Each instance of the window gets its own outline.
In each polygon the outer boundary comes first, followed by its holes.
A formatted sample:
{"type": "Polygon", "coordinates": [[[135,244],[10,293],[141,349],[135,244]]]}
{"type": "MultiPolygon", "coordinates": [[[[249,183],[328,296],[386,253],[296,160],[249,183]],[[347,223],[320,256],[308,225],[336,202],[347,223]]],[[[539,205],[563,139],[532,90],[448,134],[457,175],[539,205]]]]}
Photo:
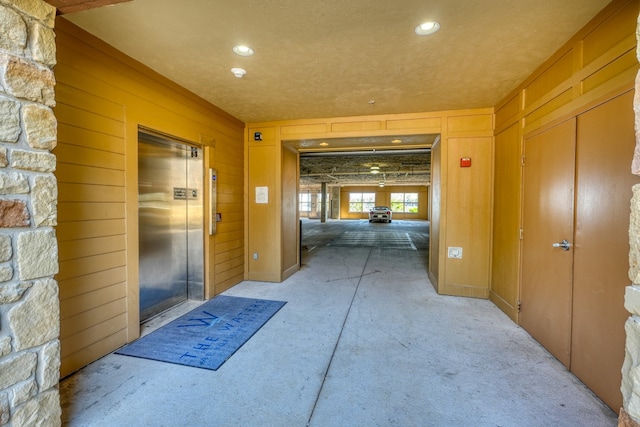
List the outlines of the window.
{"type": "Polygon", "coordinates": [[[390,197],[391,203],[391,209],[393,212],[408,213],[418,213],[418,193],[391,193],[390,197]]]}
{"type": "Polygon", "coordinates": [[[367,212],[375,206],[375,193],[349,193],[349,212],[355,212],[360,213],[367,212]]]}
{"type": "Polygon", "coordinates": [[[300,193],[299,196],[300,200],[299,201],[299,208],[300,212],[310,212],[311,208],[311,194],[309,193],[300,193]]]}

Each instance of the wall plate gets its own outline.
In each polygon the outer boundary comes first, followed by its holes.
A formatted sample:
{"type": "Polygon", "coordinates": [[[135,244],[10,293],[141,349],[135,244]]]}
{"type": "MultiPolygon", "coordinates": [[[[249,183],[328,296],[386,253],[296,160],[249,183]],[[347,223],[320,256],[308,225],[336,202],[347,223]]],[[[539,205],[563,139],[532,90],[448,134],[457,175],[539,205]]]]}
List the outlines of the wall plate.
{"type": "Polygon", "coordinates": [[[461,259],[462,259],[463,248],[459,247],[448,247],[448,258],[461,259]]]}

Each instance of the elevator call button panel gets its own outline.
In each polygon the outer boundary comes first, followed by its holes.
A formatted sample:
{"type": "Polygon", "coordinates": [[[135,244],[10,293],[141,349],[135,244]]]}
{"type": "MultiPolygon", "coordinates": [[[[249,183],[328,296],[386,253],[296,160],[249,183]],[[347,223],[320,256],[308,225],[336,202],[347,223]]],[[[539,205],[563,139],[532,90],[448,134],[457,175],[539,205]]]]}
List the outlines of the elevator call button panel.
{"type": "Polygon", "coordinates": [[[198,190],[193,188],[188,188],[174,187],[173,192],[173,198],[176,200],[185,200],[188,198],[192,200],[198,199],[198,190]]]}

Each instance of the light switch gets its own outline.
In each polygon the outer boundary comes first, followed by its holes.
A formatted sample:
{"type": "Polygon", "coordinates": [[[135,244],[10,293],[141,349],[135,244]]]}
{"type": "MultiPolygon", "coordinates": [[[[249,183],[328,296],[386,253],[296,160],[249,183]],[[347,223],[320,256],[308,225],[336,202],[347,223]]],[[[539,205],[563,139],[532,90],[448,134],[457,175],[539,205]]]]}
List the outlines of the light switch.
{"type": "Polygon", "coordinates": [[[462,259],[463,248],[459,247],[448,247],[448,258],[461,259],[462,259]]]}

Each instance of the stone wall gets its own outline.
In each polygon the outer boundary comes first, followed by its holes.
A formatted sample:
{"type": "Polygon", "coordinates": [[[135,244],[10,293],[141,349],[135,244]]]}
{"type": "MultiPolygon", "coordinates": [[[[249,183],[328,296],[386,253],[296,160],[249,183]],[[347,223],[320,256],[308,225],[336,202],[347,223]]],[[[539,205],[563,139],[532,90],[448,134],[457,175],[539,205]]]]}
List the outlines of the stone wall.
{"type": "Polygon", "coordinates": [[[57,184],[53,172],[56,166],[56,157],[50,152],[56,145],[57,123],[52,110],[55,103],[54,92],[55,36],[53,31],[56,9],[41,0],[0,0],[0,426],[59,426],[61,415],[58,387],[60,358],[58,286],[53,277],[58,271],[58,250],[54,228],[57,216],[57,184]]]}
{"type": "MultiPolygon", "coordinates": [[[[631,202],[631,212],[629,234],[630,253],[629,258],[629,277],[632,284],[626,288],[625,297],[625,307],[631,314],[625,325],[626,337],[625,359],[622,369],[622,384],[621,389],[623,396],[623,406],[619,419],[619,427],[638,427],[640,419],[640,184],[633,187],[633,196],[631,202]]],[[[636,118],[635,126],[636,132],[636,148],[632,165],[632,172],[640,176],[640,71],[636,80],[635,90],[634,107],[636,118]]],[[[637,52],[638,61],[640,61],[640,18],[639,16],[636,34],[639,44],[637,52]]]]}

